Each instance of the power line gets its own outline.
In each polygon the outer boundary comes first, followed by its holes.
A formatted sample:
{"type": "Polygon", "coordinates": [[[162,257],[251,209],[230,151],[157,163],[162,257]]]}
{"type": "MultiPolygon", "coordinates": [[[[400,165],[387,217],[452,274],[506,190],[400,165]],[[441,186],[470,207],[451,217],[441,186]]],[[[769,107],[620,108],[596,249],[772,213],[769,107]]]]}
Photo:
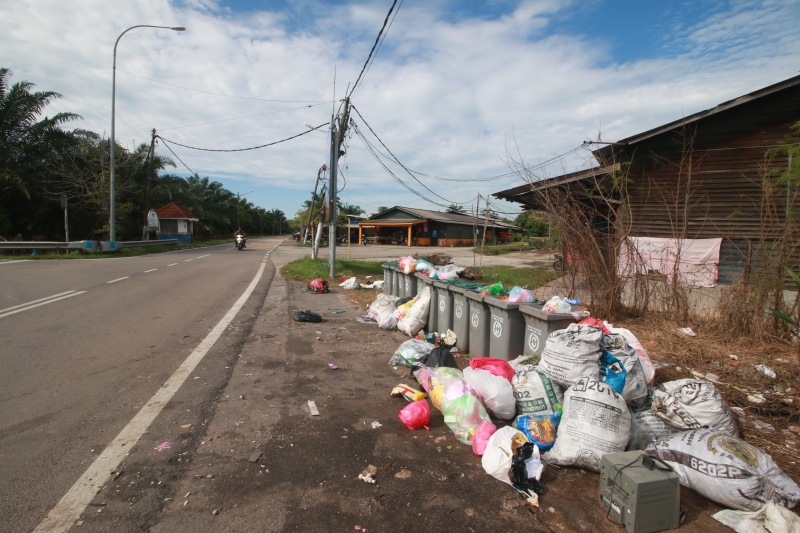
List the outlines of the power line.
{"type": "Polygon", "coordinates": [[[186,128],[220,123],[245,119],[281,113],[300,109],[304,109],[327,104],[327,101],[322,103],[314,104],[271,112],[234,118],[190,125],[161,129],[158,131],[166,131],[186,128]]]}
{"type": "Polygon", "coordinates": [[[164,85],[190,91],[211,95],[237,99],[261,101],[291,103],[328,103],[331,101],[323,100],[293,100],[271,99],[237,96],[211,92],[176,85],[146,77],[117,68],[116,70],[136,77],[164,85]]]}
{"type": "Polygon", "coordinates": [[[368,74],[374,64],[376,58],[378,53],[379,52],[388,32],[391,28],[396,17],[403,4],[404,0],[400,0],[399,4],[393,16],[376,49],[371,61],[369,63],[365,72],[364,73],[364,77],[368,74]]]}
{"type": "Polygon", "coordinates": [[[196,173],[189,168],[172,149],[168,144],[164,143],[164,144],[168,149],[187,169],[193,175],[197,176],[197,173],[196,173]]]}
{"type": "Polygon", "coordinates": [[[304,132],[281,140],[253,147],[238,149],[209,149],[189,146],[166,139],[158,135],[158,137],[167,143],[171,143],[175,145],[190,149],[201,151],[216,152],[239,152],[253,150],[275,145],[305,135],[322,127],[328,125],[326,123],[304,132]]]}
{"type": "Polygon", "coordinates": [[[397,3],[397,0],[394,0],[390,9],[386,16],[381,29],[376,39],[365,63],[362,68],[360,73],[352,89],[349,94],[351,97],[358,85],[375,51],[381,37],[387,25],[389,19],[397,3]]]}

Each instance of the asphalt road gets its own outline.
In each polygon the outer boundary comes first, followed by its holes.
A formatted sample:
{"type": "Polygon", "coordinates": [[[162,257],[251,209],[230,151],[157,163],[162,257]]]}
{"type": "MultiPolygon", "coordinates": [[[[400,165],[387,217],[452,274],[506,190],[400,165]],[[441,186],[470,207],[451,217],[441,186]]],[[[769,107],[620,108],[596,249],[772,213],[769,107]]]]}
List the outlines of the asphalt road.
{"type": "Polygon", "coordinates": [[[209,375],[198,382],[191,378],[181,387],[180,396],[158,418],[165,418],[181,406],[181,419],[203,425],[209,407],[230,376],[229,366],[259,310],[274,275],[274,267],[264,253],[279,242],[275,238],[250,243],[242,253],[227,245],[128,258],[0,263],[0,480],[0,531],[32,531],[125,426],[150,399],[243,294],[264,263],[264,273],[247,302],[198,367],[209,375]]]}

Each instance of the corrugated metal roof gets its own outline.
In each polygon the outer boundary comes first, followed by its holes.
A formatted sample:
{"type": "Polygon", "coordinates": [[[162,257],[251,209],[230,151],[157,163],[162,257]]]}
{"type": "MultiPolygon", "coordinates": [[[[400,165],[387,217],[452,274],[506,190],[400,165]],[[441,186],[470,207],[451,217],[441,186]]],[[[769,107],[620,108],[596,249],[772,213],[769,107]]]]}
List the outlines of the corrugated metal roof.
{"type": "MultiPolygon", "coordinates": [[[[390,219],[395,222],[411,222],[418,219],[425,219],[444,223],[459,224],[473,226],[475,218],[468,214],[435,211],[399,206],[395,206],[381,213],[371,216],[368,220],[381,220],[381,217],[394,210],[398,210],[410,215],[415,218],[401,219],[390,219]]],[[[489,225],[496,227],[505,227],[511,229],[523,229],[499,220],[490,218],[489,225]]],[[[480,216],[479,220],[484,220],[480,216]]]]}

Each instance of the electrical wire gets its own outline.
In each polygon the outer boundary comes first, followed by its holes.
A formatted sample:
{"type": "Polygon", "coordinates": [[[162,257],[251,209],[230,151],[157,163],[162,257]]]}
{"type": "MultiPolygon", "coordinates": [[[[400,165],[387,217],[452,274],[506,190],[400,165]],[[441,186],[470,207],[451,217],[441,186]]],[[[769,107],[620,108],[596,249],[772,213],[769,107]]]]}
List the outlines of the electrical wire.
{"type": "Polygon", "coordinates": [[[190,146],[175,142],[164,138],[159,135],[158,138],[162,139],[165,143],[169,143],[189,149],[212,152],[239,152],[253,150],[275,145],[293,139],[300,137],[327,125],[326,123],[299,134],[277,141],[258,146],[240,149],[211,149],[195,147],[190,146]]]}
{"type": "Polygon", "coordinates": [[[173,155],[183,164],[192,175],[197,176],[197,173],[196,173],[189,168],[172,149],[168,144],[164,143],[164,144],[173,155]]]}
{"type": "Polygon", "coordinates": [[[180,86],[157,80],[136,74],[117,68],[116,70],[136,77],[164,85],[190,91],[211,95],[237,99],[261,101],[291,103],[328,103],[331,101],[325,100],[295,100],[269,99],[231,95],[206,91],[180,86]]]}
{"type": "Polygon", "coordinates": [[[309,108],[327,104],[327,101],[322,103],[314,104],[291,108],[282,110],[259,114],[216,121],[183,126],[158,129],[158,131],[167,131],[205,125],[215,124],[251,118],[281,113],[296,110],[309,108]]]}
{"type": "Polygon", "coordinates": [[[348,97],[352,95],[355,91],[373,55],[380,40],[381,36],[386,28],[389,19],[397,3],[397,0],[393,0],[392,6],[387,14],[380,31],[364,65],[363,66],[360,73],[349,94],[348,97]]]}
{"type": "Polygon", "coordinates": [[[371,61],[370,61],[364,74],[365,77],[369,72],[374,63],[378,53],[380,50],[382,45],[386,38],[386,36],[391,28],[396,17],[403,4],[404,0],[400,0],[399,4],[393,16],[376,49],[371,61]]]}

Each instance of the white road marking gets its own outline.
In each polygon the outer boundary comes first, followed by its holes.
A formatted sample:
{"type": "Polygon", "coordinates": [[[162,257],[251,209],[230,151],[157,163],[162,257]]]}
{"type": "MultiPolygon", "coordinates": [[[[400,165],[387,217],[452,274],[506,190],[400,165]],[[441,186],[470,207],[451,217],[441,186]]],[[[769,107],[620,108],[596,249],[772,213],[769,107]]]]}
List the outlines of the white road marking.
{"type": "Polygon", "coordinates": [[[117,468],[128,452],[132,448],[204,357],[231,322],[252,293],[262,276],[265,266],[262,265],[248,287],[233,306],[166,382],[105,449],[95,461],[67,492],[34,531],[34,533],[68,531],[108,479],[109,475],[117,468]]]}
{"type": "Polygon", "coordinates": [[[31,260],[10,260],[12,261],[8,261],[0,262],[0,264],[11,264],[25,262],[30,261],[31,260]]]}
{"type": "Polygon", "coordinates": [[[186,259],[185,262],[188,262],[192,260],[193,259],[186,259]]]}
{"type": "Polygon", "coordinates": [[[146,273],[152,272],[158,270],[155,268],[153,269],[151,269],[149,270],[143,272],[146,273]]]}
{"type": "Polygon", "coordinates": [[[201,256],[197,257],[198,259],[201,258],[207,257],[211,255],[212,254],[208,254],[201,256]]]}
{"type": "Polygon", "coordinates": [[[86,291],[82,291],[78,292],[73,292],[64,296],[57,298],[50,299],[46,301],[37,304],[22,308],[11,311],[6,313],[0,314],[0,318],[11,315],[55,302],[61,300],[82,294],[86,293],[86,291]]]}
{"type": "Polygon", "coordinates": [[[75,292],[77,292],[73,290],[68,291],[54,295],[39,299],[0,310],[0,314],[1,313],[22,307],[26,307],[33,304],[54,298],[56,298],[68,294],[75,292]]]}
{"type": "Polygon", "coordinates": [[[169,267],[177,265],[179,263],[175,263],[167,265],[169,267]]]}
{"type": "Polygon", "coordinates": [[[127,279],[129,279],[129,276],[125,276],[125,277],[120,278],[106,282],[109,284],[113,283],[127,279]]]}

